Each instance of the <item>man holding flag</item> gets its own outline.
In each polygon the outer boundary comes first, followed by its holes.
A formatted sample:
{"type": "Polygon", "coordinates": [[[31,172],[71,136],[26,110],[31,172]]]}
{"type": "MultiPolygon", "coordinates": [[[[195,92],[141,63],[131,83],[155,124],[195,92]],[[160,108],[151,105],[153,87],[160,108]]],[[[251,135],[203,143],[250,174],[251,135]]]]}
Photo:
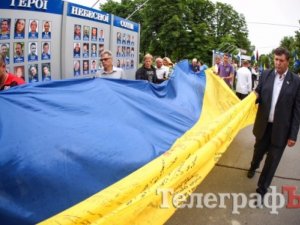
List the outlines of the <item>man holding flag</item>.
{"type": "Polygon", "coordinates": [[[288,70],[290,54],[285,48],[280,47],[274,50],[274,61],[275,69],[264,71],[255,92],[257,96],[257,101],[259,105],[253,129],[253,132],[256,138],[256,142],[254,146],[254,151],[250,169],[247,174],[248,178],[252,178],[255,174],[255,171],[259,166],[265,154],[267,155],[264,166],[259,178],[257,192],[263,197],[267,192],[280,161],[286,146],[291,147],[295,145],[299,128],[300,120],[300,78],[288,70]]]}

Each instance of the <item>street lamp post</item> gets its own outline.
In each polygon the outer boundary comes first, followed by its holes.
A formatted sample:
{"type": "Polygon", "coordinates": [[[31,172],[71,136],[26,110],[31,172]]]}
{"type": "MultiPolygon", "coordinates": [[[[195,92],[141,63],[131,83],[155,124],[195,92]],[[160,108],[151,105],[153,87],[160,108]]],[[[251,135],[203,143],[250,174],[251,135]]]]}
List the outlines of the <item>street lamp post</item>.
{"type": "Polygon", "coordinates": [[[96,5],[97,4],[101,1],[100,0],[96,0],[96,1],[91,8],[94,8],[96,5]]]}
{"type": "Polygon", "coordinates": [[[127,15],[126,19],[130,19],[133,15],[143,7],[149,0],[146,0],[146,1],[137,7],[137,9],[128,16],[127,15]]]}

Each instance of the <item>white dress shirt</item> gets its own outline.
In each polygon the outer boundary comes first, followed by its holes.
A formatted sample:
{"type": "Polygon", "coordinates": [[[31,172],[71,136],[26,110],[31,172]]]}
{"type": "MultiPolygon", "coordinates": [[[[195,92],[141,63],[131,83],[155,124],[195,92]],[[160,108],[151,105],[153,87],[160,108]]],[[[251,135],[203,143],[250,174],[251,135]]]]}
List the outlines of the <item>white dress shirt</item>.
{"type": "Polygon", "coordinates": [[[282,77],[280,79],[280,74],[277,73],[277,71],[275,71],[275,77],[273,91],[272,96],[272,100],[270,112],[268,120],[268,122],[271,122],[271,124],[274,120],[274,116],[276,104],[278,100],[279,95],[282,87],[283,82],[288,70],[283,74],[282,73],[282,77]]]}

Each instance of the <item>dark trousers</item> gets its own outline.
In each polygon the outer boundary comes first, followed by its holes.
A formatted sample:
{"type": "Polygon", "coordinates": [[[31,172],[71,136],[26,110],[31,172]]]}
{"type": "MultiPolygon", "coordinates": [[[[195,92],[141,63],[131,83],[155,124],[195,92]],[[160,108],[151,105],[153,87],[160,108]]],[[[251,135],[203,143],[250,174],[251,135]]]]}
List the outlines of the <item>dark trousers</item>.
{"type": "Polygon", "coordinates": [[[254,82],[256,81],[257,77],[255,74],[252,74],[252,90],[254,87],[254,82]]]}
{"type": "Polygon", "coordinates": [[[251,166],[250,170],[255,170],[260,167],[259,166],[265,154],[266,154],[266,158],[264,166],[261,174],[259,178],[258,185],[259,192],[264,195],[267,191],[272,181],[274,175],[278,166],[285,148],[285,146],[281,147],[277,147],[273,145],[272,145],[271,141],[272,129],[272,123],[268,123],[265,133],[262,139],[258,140],[256,140],[256,142],[254,146],[254,152],[251,164],[251,166]]]}
{"type": "Polygon", "coordinates": [[[241,100],[242,100],[248,96],[248,94],[244,94],[236,92],[237,97],[241,100]]]}

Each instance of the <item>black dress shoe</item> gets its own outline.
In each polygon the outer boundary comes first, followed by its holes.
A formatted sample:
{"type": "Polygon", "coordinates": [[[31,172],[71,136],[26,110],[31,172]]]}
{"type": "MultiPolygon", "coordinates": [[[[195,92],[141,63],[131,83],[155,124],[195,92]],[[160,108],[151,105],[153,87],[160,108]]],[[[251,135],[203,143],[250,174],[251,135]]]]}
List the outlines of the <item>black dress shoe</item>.
{"type": "Polygon", "coordinates": [[[255,170],[252,170],[250,169],[247,174],[247,176],[249,179],[253,178],[255,174],[255,170]]]}

